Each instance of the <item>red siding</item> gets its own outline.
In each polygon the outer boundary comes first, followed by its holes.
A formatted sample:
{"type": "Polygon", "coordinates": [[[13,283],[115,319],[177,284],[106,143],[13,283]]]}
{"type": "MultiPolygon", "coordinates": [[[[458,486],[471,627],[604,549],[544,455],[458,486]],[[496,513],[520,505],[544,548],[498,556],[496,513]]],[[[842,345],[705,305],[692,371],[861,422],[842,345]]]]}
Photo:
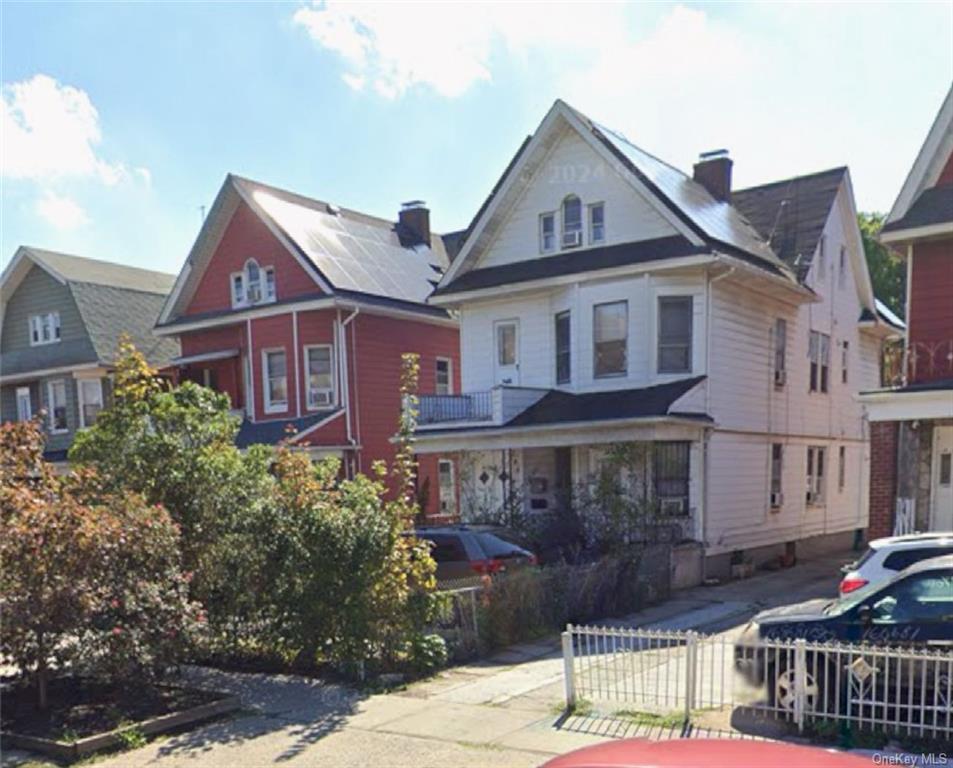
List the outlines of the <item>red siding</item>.
{"type": "Polygon", "coordinates": [[[243,324],[183,334],[180,337],[183,357],[210,352],[223,351],[236,348],[240,349],[239,356],[217,361],[195,363],[186,367],[182,377],[199,383],[203,382],[202,369],[213,370],[214,385],[217,390],[229,395],[233,408],[244,408],[242,363],[246,348],[243,324]]]}
{"type": "Polygon", "coordinates": [[[295,366],[294,349],[292,341],[292,313],[253,319],[251,323],[251,356],[254,385],[255,416],[257,420],[263,420],[283,418],[296,418],[298,414],[297,405],[297,388],[293,385],[298,376],[295,366]],[[281,350],[285,351],[288,396],[286,409],[265,413],[265,387],[262,352],[266,350],[281,350]]]}
{"type": "Polygon", "coordinates": [[[910,360],[908,364],[911,381],[928,381],[953,377],[953,283],[953,240],[943,240],[915,243],[913,249],[909,322],[910,360]]]}
{"type": "MultiPolygon", "coordinates": [[[[453,362],[454,390],[459,392],[459,341],[457,329],[360,313],[349,327],[347,340],[357,373],[352,373],[352,383],[357,392],[353,402],[358,420],[358,439],[362,446],[358,467],[359,471],[367,472],[375,459],[392,461],[395,447],[390,441],[396,432],[401,407],[399,390],[401,355],[409,351],[420,355],[419,393],[434,393],[436,357],[449,357],[453,362]]],[[[428,513],[436,513],[438,505],[437,457],[423,458],[420,465],[419,484],[429,483],[428,513]]]]}
{"type": "MultiPolygon", "coordinates": [[[[337,315],[336,310],[320,310],[298,313],[297,317],[298,327],[299,365],[301,372],[298,378],[296,395],[302,404],[302,416],[308,415],[306,393],[307,371],[304,350],[308,344],[331,344],[336,376],[335,387],[337,405],[342,405],[340,373],[338,369],[338,351],[334,343],[334,325],[337,315]]],[[[339,446],[347,444],[346,417],[341,416],[303,438],[300,444],[339,446]]],[[[289,340],[289,350],[293,341],[289,340]]]]}
{"type": "Polygon", "coordinates": [[[277,239],[263,222],[245,203],[241,202],[235,212],[196,289],[194,296],[183,314],[187,315],[231,309],[230,275],[243,269],[245,262],[250,258],[256,259],[262,268],[275,266],[276,293],[278,300],[311,295],[322,292],[309,274],[277,239]]]}

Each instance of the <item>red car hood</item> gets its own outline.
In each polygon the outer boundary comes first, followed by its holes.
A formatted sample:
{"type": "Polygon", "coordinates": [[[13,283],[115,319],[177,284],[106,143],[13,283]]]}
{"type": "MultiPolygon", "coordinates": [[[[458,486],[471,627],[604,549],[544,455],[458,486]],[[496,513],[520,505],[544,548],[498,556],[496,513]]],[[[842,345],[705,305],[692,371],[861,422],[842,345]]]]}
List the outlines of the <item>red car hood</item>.
{"type": "Polygon", "coordinates": [[[636,738],[597,744],[555,758],[544,764],[541,768],[774,768],[783,766],[790,768],[805,766],[812,768],[871,768],[871,761],[862,757],[820,748],[765,741],[720,739],[684,739],[664,741],[651,741],[636,738]]]}

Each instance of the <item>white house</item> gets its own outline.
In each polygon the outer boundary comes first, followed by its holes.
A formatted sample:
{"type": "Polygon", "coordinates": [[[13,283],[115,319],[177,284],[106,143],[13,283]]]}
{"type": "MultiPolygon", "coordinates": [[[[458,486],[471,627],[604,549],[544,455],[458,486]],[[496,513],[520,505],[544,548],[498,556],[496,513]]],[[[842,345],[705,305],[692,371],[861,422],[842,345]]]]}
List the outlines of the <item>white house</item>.
{"type": "Polygon", "coordinates": [[[638,444],[641,465],[628,471],[629,488],[655,500],[662,514],[681,523],[685,536],[702,544],[710,574],[726,568],[731,552],[749,549],[756,559],[776,554],[783,545],[816,536],[850,538],[867,524],[868,435],[855,392],[877,386],[880,342],[895,330],[875,301],[865,263],[848,172],[844,167],[742,191],[731,191],[731,161],[723,151],[702,156],[691,178],[558,100],[517,154],[464,235],[460,251],[430,300],[461,315],[462,393],[421,398],[417,451],[441,454],[444,475],[455,474],[463,519],[515,497],[528,511],[550,509],[561,490],[591,481],[611,444],[638,444]]]}

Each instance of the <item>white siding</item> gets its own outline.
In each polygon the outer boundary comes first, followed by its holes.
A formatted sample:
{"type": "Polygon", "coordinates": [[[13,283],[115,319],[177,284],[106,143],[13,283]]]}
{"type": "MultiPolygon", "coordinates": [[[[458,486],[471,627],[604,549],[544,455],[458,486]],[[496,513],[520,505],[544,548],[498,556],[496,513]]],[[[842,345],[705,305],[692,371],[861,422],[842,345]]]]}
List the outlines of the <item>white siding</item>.
{"type": "MultiPolygon", "coordinates": [[[[599,202],[605,203],[606,244],[652,239],[676,234],[676,230],[627,182],[606,165],[600,156],[574,131],[567,131],[554,147],[519,200],[512,208],[499,233],[476,262],[475,267],[487,267],[540,257],[539,230],[539,215],[545,212],[557,211],[557,234],[560,221],[559,211],[563,198],[572,194],[578,196],[583,204],[585,245],[590,248],[586,205],[599,202]]],[[[585,258],[585,248],[576,249],[580,258],[585,258]]]]}
{"type": "Polygon", "coordinates": [[[710,443],[709,505],[706,518],[706,532],[710,553],[789,540],[867,526],[866,485],[868,474],[867,434],[861,407],[854,398],[859,390],[877,385],[877,343],[858,331],[861,307],[850,264],[845,285],[838,284],[838,255],[842,242],[850,248],[857,246],[845,230],[844,206],[837,204],[825,228],[827,254],[825,275],[820,274],[816,257],[807,282],[819,295],[819,302],[795,307],[746,289],[745,285],[725,280],[712,284],[712,351],[710,389],[710,411],[718,426],[710,443]],[[809,392],[808,343],[811,329],[831,335],[829,393],[809,392]],[[827,448],[826,503],[822,506],[806,506],[806,457],[809,444],[827,448]],[[785,446],[783,470],[784,503],[780,511],[769,511],[770,444],[778,441],[785,446]],[[781,389],[774,386],[772,327],[779,316],[787,320],[786,383],[781,389]],[[847,468],[845,490],[837,489],[838,453],[840,445],[846,446],[847,468]],[[848,383],[842,384],[841,343],[847,340],[849,353],[848,383]]]}

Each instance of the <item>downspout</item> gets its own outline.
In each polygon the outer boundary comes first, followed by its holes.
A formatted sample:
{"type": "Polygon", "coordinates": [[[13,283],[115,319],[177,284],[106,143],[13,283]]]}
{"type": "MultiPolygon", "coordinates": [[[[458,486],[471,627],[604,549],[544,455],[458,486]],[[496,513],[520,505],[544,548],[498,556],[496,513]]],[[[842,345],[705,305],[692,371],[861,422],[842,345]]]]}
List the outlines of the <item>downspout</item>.
{"type": "Polygon", "coordinates": [[[292,313],[294,356],[293,354],[295,377],[295,387],[296,417],[301,418],[301,405],[302,383],[300,374],[299,359],[298,320],[298,315],[297,310],[293,310],[292,313]]]}
{"type": "Polygon", "coordinates": [[[350,323],[359,312],[359,308],[355,308],[345,320],[341,320],[341,310],[338,309],[335,327],[336,331],[341,385],[341,398],[345,411],[345,418],[347,442],[352,448],[355,444],[352,428],[351,419],[348,361],[345,327],[350,323]]]}

